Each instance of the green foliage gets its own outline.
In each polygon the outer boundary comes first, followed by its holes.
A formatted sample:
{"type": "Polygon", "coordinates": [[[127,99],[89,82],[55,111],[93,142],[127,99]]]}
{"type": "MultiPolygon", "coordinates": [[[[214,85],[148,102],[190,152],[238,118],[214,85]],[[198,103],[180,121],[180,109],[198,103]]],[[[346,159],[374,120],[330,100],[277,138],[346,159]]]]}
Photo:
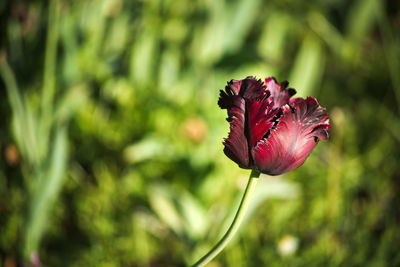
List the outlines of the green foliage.
{"type": "Polygon", "coordinates": [[[134,1],[112,0],[86,1],[51,1],[45,4],[40,1],[0,3],[0,78],[0,107],[2,118],[0,137],[0,266],[13,266],[27,262],[36,251],[45,266],[183,266],[194,262],[210,248],[226,230],[238,205],[249,171],[240,169],[223,154],[221,142],[228,132],[225,113],[217,107],[218,92],[228,80],[254,75],[260,78],[276,76],[278,80],[288,79],[300,96],[313,95],[328,111],[333,125],[329,142],[321,142],[302,167],[281,177],[261,177],[245,221],[238,236],[213,262],[213,266],[399,266],[400,260],[397,251],[400,239],[399,176],[400,141],[399,6],[395,1],[364,0],[350,1],[285,1],[233,0],[180,1],[164,0],[134,1]]]}

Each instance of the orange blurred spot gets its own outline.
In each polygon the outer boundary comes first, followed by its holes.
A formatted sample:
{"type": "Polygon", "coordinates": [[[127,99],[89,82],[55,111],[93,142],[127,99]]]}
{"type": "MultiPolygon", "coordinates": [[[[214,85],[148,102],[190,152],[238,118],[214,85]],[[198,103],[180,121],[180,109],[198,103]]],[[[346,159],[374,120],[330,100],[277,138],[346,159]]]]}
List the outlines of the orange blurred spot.
{"type": "Polygon", "coordinates": [[[195,143],[201,143],[205,138],[208,133],[208,127],[206,123],[203,118],[199,117],[195,116],[197,117],[192,117],[185,120],[182,125],[181,127],[181,131],[184,137],[185,137],[189,140],[195,143]]]}
{"type": "Polygon", "coordinates": [[[20,161],[20,154],[18,149],[14,144],[10,144],[6,146],[4,153],[5,159],[8,165],[11,166],[16,166],[20,161]]]}
{"type": "Polygon", "coordinates": [[[14,258],[10,257],[6,257],[4,261],[4,267],[14,267],[16,266],[16,262],[14,258]]]}

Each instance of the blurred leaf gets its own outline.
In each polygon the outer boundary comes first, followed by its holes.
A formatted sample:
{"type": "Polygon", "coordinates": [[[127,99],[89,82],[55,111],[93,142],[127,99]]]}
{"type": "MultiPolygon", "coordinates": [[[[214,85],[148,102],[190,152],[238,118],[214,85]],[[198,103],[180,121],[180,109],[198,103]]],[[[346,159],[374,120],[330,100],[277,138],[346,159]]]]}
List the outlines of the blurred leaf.
{"type": "Polygon", "coordinates": [[[345,40],[341,34],[323,14],[316,12],[311,12],[307,17],[310,27],[318,34],[320,38],[324,40],[327,46],[330,46],[333,51],[340,55],[342,55],[343,48],[345,40]]]}
{"type": "Polygon", "coordinates": [[[204,209],[198,201],[188,192],[179,192],[166,185],[154,184],[147,190],[150,195],[150,202],[153,209],[162,221],[171,229],[178,234],[183,234],[193,239],[196,239],[204,236],[206,230],[208,229],[209,223],[204,209]]]}
{"type": "Polygon", "coordinates": [[[162,94],[173,101],[180,98],[179,96],[180,94],[179,89],[176,85],[179,77],[180,67],[180,51],[173,49],[166,49],[161,57],[160,64],[160,73],[159,77],[160,83],[160,89],[162,90],[162,94]]]}
{"type": "Polygon", "coordinates": [[[153,68],[153,64],[155,64],[154,59],[157,53],[157,38],[155,32],[145,32],[137,38],[135,43],[132,48],[131,65],[131,80],[140,85],[145,85],[151,78],[153,68]]]}
{"type": "Polygon", "coordinates": [[[188,192],[185,192],[178,195],[179,201],[179,205],[181,209],[181,216],[183,217],[184,221],[185,232],[192,238],[195,239],[200,238],[204,236],[209,226],[209,220],[207,219],[206,212],[201,204],[188,192]]]}
{"type": "Polygon", "coordinates": [[[325,66],[325,58],[322,46],[320,42],[313,34],[309,33],[304,39],[301,48],[296,57],[289,81],[290,81],[290,86],[297,89],[297,95],[303,97],[313,95],[314,91],[321,81],[325,66]]]}
{"type": "Polygon", "coordinates": [[[294,199],[298,197],[301,192],[301,189],[298,184],[287,180],[284,176],[272,177],[265,175],[261,175],[259,179],[260,179],[254,192],[251,205],[249,206],[249,210],[248,214],[250,215],[262,204],[268,199],[294,199]]]}
{"type": "Polygon", "coordinates": [[[382,50],[386,58],[390,75],[392,81],[393,89],[397,101],[397,105],[400,109],[400,76],[398,75],[398,71],[400,67],[400,52],[399,54],[400,40],[399,35],[395,35],[392,28],[390,24],[389,18],[385,12],[385,5],[382,1],[377,3],[378,15],[378,20],[380,29],[382,36],[384,46],[382,50]]]}
{"type": "Polygon", "coordinates": [[[224,53],[231,53],[237,51],[243,43],[255,20],[255,16],[249,16],[253,11],[257,9],[261,2],[260,0],[240,0],[230,5],[225,4],[225,1],[221,0],[217,0],[208,2],[211,18],[206,24],[200,33],[196,34],[192,44],[193,54],[198,61],[202,63],[209,64],[219,60],[224,53]]]}
{"type": "Polygon", "coordinates": [[[128,16],[120,15],[113,20],[110,30],[108,32],[108,37],[105,42],[104,47],[104,53],[114,58],[120,55],[125,47],[126,46],[129,27],[129,20],[128,16]]]}
{"type": "Polygon", "coordinates": [[[290,20],[284,13],[280,13],[276,12],[269,15],[267,19],[260,39],[258,43],[258,51],[267,61],[271,61],[275,62],[282,59],[285,50],[288,32],[290,28],[290,20]]]}
{"type": "Polygon", "coordinates": [[[14,132],[16,139],[19,146],[23,155],[28,159],[31,164],[37,164],[39,161],[39,153],[35,136],[35,131],[38,129],[34,128],[34,124],[35,125],[33,112],[29,109],[30,107],[26,104],[22,95],[20,94],[14,74],[11,69],[6,60],[6,55],[2,54],[0,61],[0,72],[5,84],[8,95],[8,99],[13,112],[13,120],[14,132]]]}
{"type": "Polygon", "coordinates": [[[262,1],[258,0],[239,0],[233,5],[227,6],[228,14],[229,14],[225,19],[225,28],[223,36],[224,44],[224,48],[228,53],[237,51],[242,45],[250,31],[257,17],[249,15],[255,11],[259,9],[262,1]]]}
{"type": "Polygon", "coordinates": [[[152,208],[162,221],[172,230],[176,233],[180,235],[184,233],[183,221],[175,204],[175,196],[173,192],[167,187],[159,184],[155,184],[150,187],[148,191],[149,197],[149,201],[152,208]]]}
{"type": "Polygon", "coordinates": [[[192,55],[196,61],[205,64],[209,64],[220,58],[223,52],[225,23],[226,22],[227,12],[224,1],[222,0],[217,0],[213,1],[209,1],[208,6],[210,18],[203,27],[194,33],[192,44],[192,55]]]}
{"type": "Polygon", "coordinates": [[[56,109],[54,119],[58,121],[60,120],[65,121],[65,120],[70,118],[78,109],[84,105],[87,100],[88,96],[88,92],[87,88],[85,84],[78,84],[69,89],[65,95],[64,95],[56,109]]]}
{"type": "Polygon", "coordinates": [[[154,1],[145,6],[143,17],[142,25],[140,25],[140,30],[136,33],[130,54],[130,79],[139,86],[144,86],[152,84],[153,80],[152,76],[155,70],[154,69],[159,52],[159,46],[160,34],[159,29],[161,25],[159,19],[158,14],[160,7],[157,5],[158,1],[154,1]]]}
{"type": "Polygon", "coordinates": [[[367,34],[371,29],[377,18],[377,13],[379,0],[359,0],[355,2],[354,1],[352,9],[349,13],[347,20],[347,36],[354,41],[359,41],[369,35],[367,34]]]}
{"type": "Polygon", "coordinates": [[[67,134],[65,126],[59,126],[56,131],[53,150],[50,158],[48,171],[43,171],[38,175],[39,179],[35,185],[30,208],[30,216],[27,224],[26,233],[25,252],[28,258],[30,257],[30,253],[37,252],[39,242],[43,232],[48,224],[49,212],[61,188],[66,177],[67,149],[67,134]]]}
{"type": "Polygon", "coordinates": [[[124,158],[127,162],[131,163],[135,163],[146,160],[165,159],[173,155],[173,148],[164,141],[160,137],[154,136],[149,136],[136,143],[125,148],[124,153],[124,158]]]}

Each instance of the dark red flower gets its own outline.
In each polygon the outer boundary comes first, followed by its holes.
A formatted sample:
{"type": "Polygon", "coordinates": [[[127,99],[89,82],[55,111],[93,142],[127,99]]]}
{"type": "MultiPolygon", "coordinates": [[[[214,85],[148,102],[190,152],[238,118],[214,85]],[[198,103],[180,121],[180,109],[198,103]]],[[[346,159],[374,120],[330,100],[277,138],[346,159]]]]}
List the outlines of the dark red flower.
{"type": "Polygon", "coordinates": [[[288,86],[286,81],[279,83],[273,77],[265,79],[265,83],[252,77],[248,77],[242,80],[231,80],[227,85],[224,91],[220,90],[219,106],[223,109],[227,109],[228,115],[227,120],[230,124],[230,132],[224,143],[224,153],[242,168],[253,169],[271,175],[278,175],[293,170],[302,165],[320,139],[328,140],[330,126],[327,111],[318,104],[317,100],[311,97],[290,99],[297,92],[288,86]]]}

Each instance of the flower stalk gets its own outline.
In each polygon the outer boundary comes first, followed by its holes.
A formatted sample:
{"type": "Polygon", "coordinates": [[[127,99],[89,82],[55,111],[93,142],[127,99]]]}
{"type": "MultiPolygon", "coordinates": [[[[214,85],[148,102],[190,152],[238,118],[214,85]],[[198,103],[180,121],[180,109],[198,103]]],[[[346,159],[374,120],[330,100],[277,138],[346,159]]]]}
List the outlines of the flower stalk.
{"type": "Polygon", "coordinates": [[[245,190],[240,204],[236,214],[233,221],[231,225],[225,234],[219,242],[205,255],[192,266],[197,267],[204,266],[208,263],[221,252],[230,241],[238,230],[247,210],[250,202],[251,197],[257,184],[260,173],[258,171],[252,170],[249,179],[248,183],[245,190]]]}

